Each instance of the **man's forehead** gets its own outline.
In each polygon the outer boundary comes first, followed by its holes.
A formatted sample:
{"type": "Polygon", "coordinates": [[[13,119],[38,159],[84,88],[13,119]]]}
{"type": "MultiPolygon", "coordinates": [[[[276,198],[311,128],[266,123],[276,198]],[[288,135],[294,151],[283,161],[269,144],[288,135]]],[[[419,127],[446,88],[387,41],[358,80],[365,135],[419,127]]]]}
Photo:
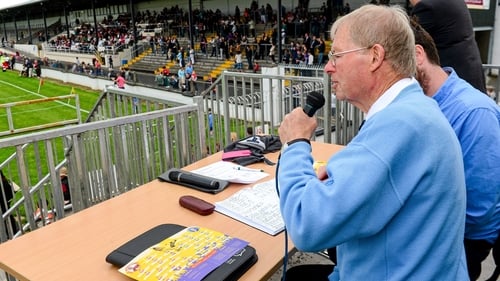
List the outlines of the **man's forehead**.
{"type": "Polygon", "coordinates": [[[348,37],[347,29],[341,27],[341,26],[337,27],[337,28],[332,36],[332,50],[334,46],[336,46],[344,44],[349,40],[349,35],[348,37]]]}

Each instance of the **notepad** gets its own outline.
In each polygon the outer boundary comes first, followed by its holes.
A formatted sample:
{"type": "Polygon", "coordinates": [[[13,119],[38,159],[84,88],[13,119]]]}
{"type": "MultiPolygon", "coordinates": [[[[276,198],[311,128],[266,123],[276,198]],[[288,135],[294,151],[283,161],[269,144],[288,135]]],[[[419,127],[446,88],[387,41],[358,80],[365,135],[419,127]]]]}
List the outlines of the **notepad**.
{"type": "Polygon", "coordinates": [[[217,179],[226,181],[234,183],[240,183],[247,184],[254,183],[270,175],[261,170],[235,164],[231,162],[222,161],[218,161],[211,164],[195,170],[191,171],[191,172],[202,175],[212,177],[217,179]]]}
{"type": "Polygon", "coordinates": [[[242,189],[226,199],[215,203],[215,210],[218,212],[233,218],[267,233],[274,236],[284,230],[284,223],[279,206],[279,198],[276,190],[275,179],[257,184],[251,187],[242,189]]]}

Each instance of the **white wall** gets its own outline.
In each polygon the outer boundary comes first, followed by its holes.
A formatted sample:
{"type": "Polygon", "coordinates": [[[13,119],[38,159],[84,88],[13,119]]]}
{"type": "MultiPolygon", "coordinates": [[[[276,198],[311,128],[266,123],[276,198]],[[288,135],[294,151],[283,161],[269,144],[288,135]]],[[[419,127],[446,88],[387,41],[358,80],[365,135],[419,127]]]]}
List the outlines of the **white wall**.
{"type": "Polygon", "coordinates": [[[38,45],[19,44],[15,44],[14,47],[15,49],[23,52],[28,53],[34,56],[41,56],[40,51],[38,48],[38,45]]]}

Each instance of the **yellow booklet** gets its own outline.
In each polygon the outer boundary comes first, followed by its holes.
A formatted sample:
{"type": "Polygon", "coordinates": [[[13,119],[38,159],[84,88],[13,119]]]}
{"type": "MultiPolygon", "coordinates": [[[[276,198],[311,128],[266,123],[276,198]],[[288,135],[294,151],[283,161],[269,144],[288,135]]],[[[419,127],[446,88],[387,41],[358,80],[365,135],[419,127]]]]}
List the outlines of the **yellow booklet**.
{"type": "Polygon", "coordinates": [[[194,226],[186,228],[144,251],[124,266],[119,269],[120,272],[136,280],[153,280],[172,281],[176,280],[187,281],[201,280],[211,272],[249,244],[246,241],[226,235],[226,234],[202,227],[194,226]]]}

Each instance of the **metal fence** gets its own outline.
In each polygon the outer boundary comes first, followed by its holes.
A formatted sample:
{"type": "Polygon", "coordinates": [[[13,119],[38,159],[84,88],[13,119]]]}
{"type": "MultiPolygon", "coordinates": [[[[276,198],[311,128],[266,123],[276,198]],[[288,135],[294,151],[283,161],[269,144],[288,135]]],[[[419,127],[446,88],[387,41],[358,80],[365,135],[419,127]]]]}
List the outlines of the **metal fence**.
{"type": "Polygon", "coordinates": [[[6,112],[6,116],[8,125],[8,131],[0,131],[0,137],[3,136],[12,135],[20,133],[32,131],[38,129],[45,129],[60,126],[72,124],[76,124],[80,123],[81,119],[80,114],[80,105],[79,100],[77,95],[72,94],[68,95],[46,98],[24,101],[13,102],[4,104],[0,104],[0,108],[4,108],[6,112]],[[23,106],[30,105],[37,103],[43,103],[55,101],[59,102],[72,99],[75,99],[75,107],[76,113],[74,119],[62,120],[57,121],[50,123],[36,125],[25,127],[15,127],[14,116],[12,113],[12,108],[23,106]]]}
{"type": "Polygon", "coordinates": [[[192,104],[168,108],[158,102],[133,101],[135,97],[109,92],[104,93],[95,109],[94,121],[88,123],[8,138],[0,139],[0,149],[15,152],[7,160],[0,164],[0,168],[8,178],[7,187],[2,182],[2,192],[7,193],[5,188],[11,188],[15,196],[8,210],[2,214],[3,223],[0,224],[0,240],[4,241],[36,229],[64,217],[68,209],[76,212],[134,188],[152,180],[170,168],[181,167],[205,157],[204,144],[204,121],[202,97],[196,97],[192,104]],[[64,205],[59,172],[64,165],[68,168],[71,194],[71,206],[64,205]],[[136,105],[145,112],[128,110],[136,105]]]}
{"type": "Polygon", "coordinates": [[[330,81],[328,75],[324,74],[322,65],[311,66],[303,65],[287,65],[281,64],[274,68],[263,69],[262,74],[255,74],[226,71],[210,86],[201,93],[205,99],[205,108],[210,108],[214,114],[214,134],[208,143],[210,147],[210,152],[215,151],[231,142],[234,137],[240,138],[245,137],[249,127],[254,133],[276,134],[280,123],[284,116],[296,107],[304,105],[307,95],[312,92],[320,92],[325,98],[325,106],[316,113],[318,120],[318,126],[315,136],[318,140],[330,143],[347,144],[357,132],[363,117],[359,110],[344,102],[337,101],[331,91],[330,81]]]}

